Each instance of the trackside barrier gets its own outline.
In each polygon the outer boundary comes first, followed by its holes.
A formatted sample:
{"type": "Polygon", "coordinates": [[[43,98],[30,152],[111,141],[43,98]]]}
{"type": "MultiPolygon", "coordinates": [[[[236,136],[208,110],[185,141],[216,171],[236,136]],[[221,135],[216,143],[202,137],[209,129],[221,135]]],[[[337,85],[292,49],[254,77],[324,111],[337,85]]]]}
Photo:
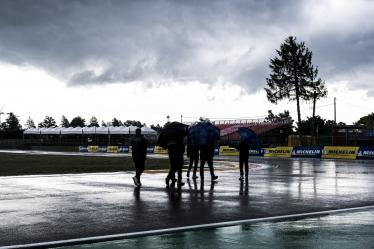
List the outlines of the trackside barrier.
{"type": "Polygon", "coordinates": [[[352,160],[356,159],[359,148],[360,147],[355,147],[335,146],[325,146],[323,150],[322,157],[322,158],[331,159],[352,159],[352,160]]]}
{"type": "Polygon", "coordinates": [[[99,147],[97,146],[88,146],[88,152],[98,152],[99,147]]]}
{"type": "Polygon", "coordinates": [[[88,152],[88,146],[79,146],[79,152],[88,152]]]}
{"type": "Polygon", "coordinates": [[[264,148],[264,157],[283,157],[290,158],[292,153],[293,147],[276,147],[274,148],[264,148]]]}
{"type": "Polygon", "coordinates": [[[374,159],[374,148],[372,147],[360,147],[358,151],[357,158],[357,159],[370,160],[374,159]]]}
{"type": "Polygon", "coordinates": [[[257,149],[259,150],[250,149],[249,152],[249,156],[264,156],[264,149],[257,149]]]}
{"type": "Polygon", "coordinates": [[[156,148],[152,147],[148,147],[147,150],[147,154],[154,154],[154,149],[156,148]]]}
{"type": "Polygon", "coordinates": [[[163,147],[156,146],[154,150],[154,153],[157,154],[167,154],[168,153],[167,150],[162,148],[163,147]]]}
{"type": "Polygon", "coordinates": [[[220,146],[219,151],[219,155],[226,156],[239,156],[239,151],[235,148],[227,146],[220,146]]]}
{"type": "Polygon", "coordinates": [[[110,153],[117,153],[118,151],[118,146],[107,146],[107,152],[110,153]]]}
{"type": "Polygon", "coordinates": [[[97,153],[98,152],[99,152],[103,153],[108,152],[107,147],[108,146],[99,146],[98,149],[97,153]]]}
{"type": "MultiPolygon", "coordinates": [[[[370,160],[374,160],[374,147],[334,146],[298,146],[296,147],[285,147],[265,148],[256,150],[249,150],[249,155],[252,156],[276,157],[289,158],[289,157],[296,158],[314,158],[331,159],[370,160]]],[[[118,153],[131,153],[131,147],[123,146],[79,146],[79,152],[89,152],[93,153],[97,152],[118,153]]],[[[220,146],[214,150],[215,155],[230,156],[239,156],[239,151],[235,148],[227,146],[220,146]]],[[[147,147],[147,154],[166,154],[169,152],[161,147],[147,147]]]]}
{"type": "Polygon", "coordinates": [[[118,149],[118,153],[129,153],[129,147],[123,146],[119,146],[118,149]]]}
{"type": "Polygon", "coordinates": [[[291,157],[300,158],[321,158],[323,150],[323,146],[309,146],[307,147],[303,146],[299,146],[297,147],[293,147],[291,157]]]}

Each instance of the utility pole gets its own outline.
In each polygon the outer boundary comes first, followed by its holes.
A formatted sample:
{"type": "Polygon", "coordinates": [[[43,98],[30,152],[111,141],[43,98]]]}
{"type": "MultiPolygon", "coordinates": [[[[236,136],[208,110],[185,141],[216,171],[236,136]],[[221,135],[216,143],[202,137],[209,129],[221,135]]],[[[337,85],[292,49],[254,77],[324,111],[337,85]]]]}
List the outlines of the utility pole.
{"type": "Polygon", "coordinates": [[[336,124],[336,97],[334,97],[334,120],[336,124]]]}
{"type": "Polygon", "coordinates": [[[181,123],[183,123],[183,116],[181,114],[181,123]]]}

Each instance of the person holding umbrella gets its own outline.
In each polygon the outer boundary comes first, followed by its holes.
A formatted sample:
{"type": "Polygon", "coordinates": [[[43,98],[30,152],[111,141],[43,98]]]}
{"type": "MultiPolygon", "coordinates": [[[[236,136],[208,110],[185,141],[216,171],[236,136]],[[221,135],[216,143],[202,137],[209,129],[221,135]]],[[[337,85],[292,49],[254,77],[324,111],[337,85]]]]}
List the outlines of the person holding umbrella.
{"type": "Polygon", "coordinates": [[[244,127],[242,127],[238,129],[240,137],[240,141],[238,146],[236,147],[239,151],[239,161],[240,175],[239,179],[241,182],[244,178],[243,179],[244,172],[243,167],[244,165],[245,171],[245,178],[248,179],[248,163],[249,151],[251,142],[256,136],[256,135],[253,131],[248,128],[244,127]]]}
{"type": "Polygon", "coordinates": [[[131,140],[132,152],[132,156],[135,166],[136,171],[136,175],[133,178],[134,183],[136,187],[140,187],[141,185],[140,177],[144,170],[145,166],[146,155],[148,143],[147,141],[141,133],[141,129],[137,128],[135,132],[135,137],[131,140]]]}
{"type": "Polygon", "coordinates": [[[199,151],[197,146],[191,143],[191,139],[189,138],[188,137],[187,146],[187,157],[189,157],[189,165],[187,173],[187,178],[189,178],[192,167],[194,165],[192,178],[194,179],[198,178],[197,177],[196,173],[198,164],[199,156],[199,151]]]}
{"type": "Polygon", "coordinates": [[[192,126],[189,130],[189,139],[191,139],[191,143],[197,146],[200,152],[200,175],[202,182],[204,179],[204,166],[207,161],[210,172],[212,182],[219,178],[214,173],[213,163],[214,149],[215,143],[220,137],[220,133],[218,128],[209,122],[203,121],[192,126]]]}
{"type": "Polygon", "coordinates": [[[184,159],[183,157],[185,148],[184,143],[184,138],[187,134],[187,126],[181,123],[177,122],[167,123],[162,131],[159,136],[157,140],[156,145],[162,146],[164,149],[168,149],[169,158],[170,162],[170,169],[168,174],[165,180],[166,187],[174,187],[176,182],[178,187],[182,187],[184,184],[182,181],[182,171],[184,159]],[[178,171],[178,178],[176,181],[175,175],[178,171]]]}

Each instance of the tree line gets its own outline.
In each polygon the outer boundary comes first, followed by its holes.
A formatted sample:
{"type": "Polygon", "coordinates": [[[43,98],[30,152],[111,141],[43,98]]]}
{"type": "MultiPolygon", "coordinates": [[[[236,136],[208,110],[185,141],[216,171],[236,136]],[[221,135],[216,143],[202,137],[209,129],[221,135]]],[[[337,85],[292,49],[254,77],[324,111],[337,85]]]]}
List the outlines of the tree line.
{"type": "MultiPolygon", "coordinates": [[[[147,125],[141,121],[131,120],[122,121],[116,118],[114,118],[108,122],[102,121],[100,125],[98,119],[93,115],[88,122],[80,116],[75,117],[70,121],[63,115],[59,124],[57,124],[56,120],[51,116],[45,116],[44,120],[36,125],[33,119],[30,116],[27,120],[24,127],[26,129],[39,127],[37,128],[54,128],[59,127],[63,128],[74,127],[100,127],[116,126],[114,127],[123,126],[135,126],[140,128],[147,125]]],[[[23,128],[19,121],[18,116],[11,111],[5,121],[0,124],[0,130],[7,131],[19,131],[23,128]]]]}

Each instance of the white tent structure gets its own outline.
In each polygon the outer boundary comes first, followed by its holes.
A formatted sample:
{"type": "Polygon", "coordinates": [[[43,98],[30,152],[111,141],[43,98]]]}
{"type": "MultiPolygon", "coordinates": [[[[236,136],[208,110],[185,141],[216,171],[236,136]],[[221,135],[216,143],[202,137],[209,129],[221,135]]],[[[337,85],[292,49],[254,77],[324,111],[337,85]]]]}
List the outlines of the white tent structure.
{"type": "MultiPolygon", "coordinates": [[[[78,127],[58,128],[60,127],[52,128],[31,128],[24,131],[23,136],[24,141],[26,144],[49,145],[61,145],[74,146],[90,144],[99,145],[120,145],[129,144],[132,136],[134,136],[138,127],[134,126],[122,126],[116,127],[110,126],[108,127],[78,127]]],[[[155,142],[157,134],[156,131],[147,127],[142,127],[141,131],[149,140],[155,142]]]]}
{"type": "MultiPolygon", "coordinates": [[[[78,127],[72,128],[74,127],[64,128],[32,128],[24,130],[24,134],[31,134],[50,135],[55,134],[59,135],[79,134],[83,135],[88,134],[86,135],[101,134],[105,135],[116,134],[135,134],[135,132],[138,127],[134,126],[122,126],[116,127],[110,126],[108,127],[78,127]]],[[[142,127],[141,130],[143,135],[157,135],[156,131],[150,128],[146,127],[142,127]]]]}

